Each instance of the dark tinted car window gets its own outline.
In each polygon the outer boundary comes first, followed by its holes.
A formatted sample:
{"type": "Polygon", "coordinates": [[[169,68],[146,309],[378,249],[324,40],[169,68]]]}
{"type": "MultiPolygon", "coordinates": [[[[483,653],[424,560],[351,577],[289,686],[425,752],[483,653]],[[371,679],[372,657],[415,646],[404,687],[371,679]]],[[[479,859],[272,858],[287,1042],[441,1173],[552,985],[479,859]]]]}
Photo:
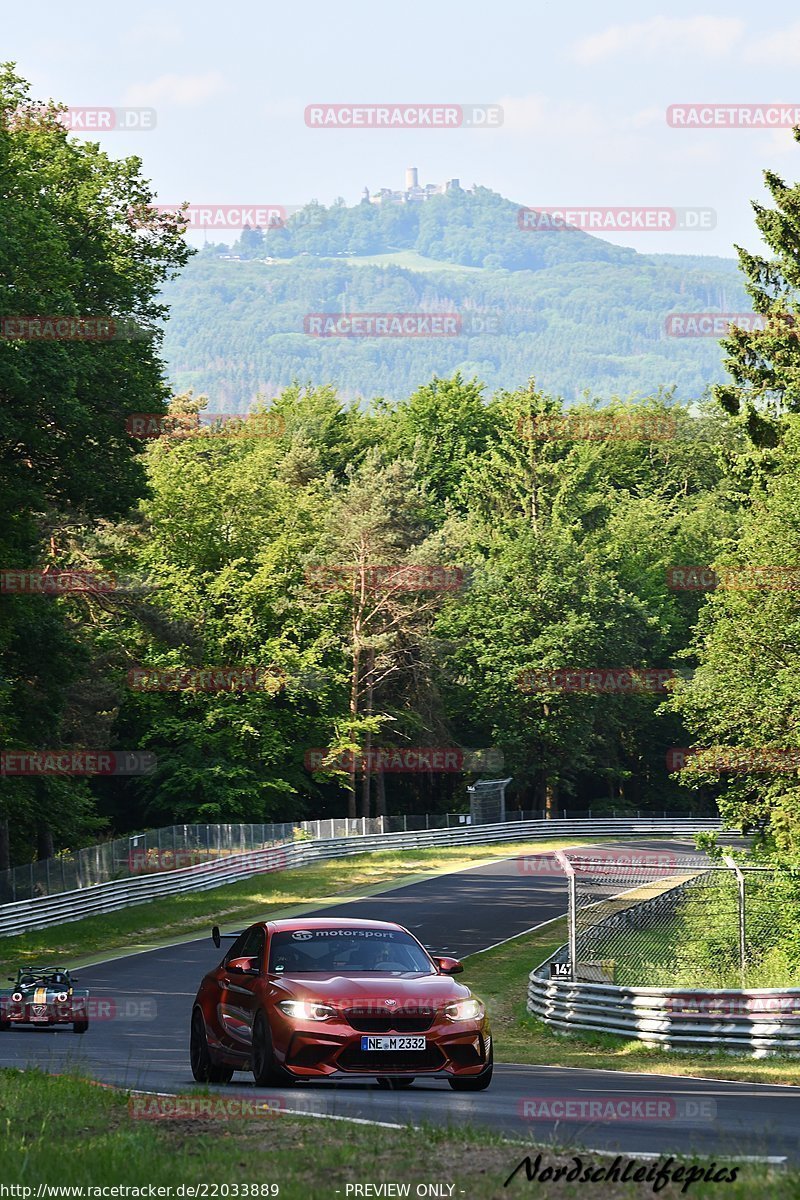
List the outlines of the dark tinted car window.
{"type": "Polygon", "coordinates": [[[233,946],[226,956],[225,962],[229,963],[233,959],[246,957],[257,959],[260,967],[262,962],[265,943],[265,933],[262,927],[255,926],[246,931],[234,942],[233,946]]]}
{"type": "Polygon", "coordinates": [[[435,974],[436,970],[428,956],[409,934],[392,930],[318,929],[275,932],[271,937],[269,971],[278,974],[298,974],[329,971],[339,974],[383,973],[391,974],[412,973],[435,974]]]}

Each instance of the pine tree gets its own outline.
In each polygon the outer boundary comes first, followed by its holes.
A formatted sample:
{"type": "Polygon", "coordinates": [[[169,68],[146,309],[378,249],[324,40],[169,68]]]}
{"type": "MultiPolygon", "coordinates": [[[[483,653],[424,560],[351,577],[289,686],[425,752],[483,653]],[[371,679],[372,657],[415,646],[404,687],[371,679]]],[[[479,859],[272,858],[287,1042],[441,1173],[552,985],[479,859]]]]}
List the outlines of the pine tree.
{"type": "MultiPolygon", "coordinates": [[[[790,187],[772,171],[765,171],[765,183],[777,207],[768,208],[754,202],[755,223],[773,256],[769,258],[736,247],[747,291],[752,298],[754,311],[766,318],[766,328],[755,330],[733,328],[722,344],[727,354],[725,366],[733,381],[716,387],[713,394],[729,414],[741,416],[752,440],[759,447],[774,447],[779,440],[781,418],[787,413],[800,412],[800,220],[800,184],[790,187]]],[[[794,129],[795,140],[800,141],[800,129],[794,129]]]]}

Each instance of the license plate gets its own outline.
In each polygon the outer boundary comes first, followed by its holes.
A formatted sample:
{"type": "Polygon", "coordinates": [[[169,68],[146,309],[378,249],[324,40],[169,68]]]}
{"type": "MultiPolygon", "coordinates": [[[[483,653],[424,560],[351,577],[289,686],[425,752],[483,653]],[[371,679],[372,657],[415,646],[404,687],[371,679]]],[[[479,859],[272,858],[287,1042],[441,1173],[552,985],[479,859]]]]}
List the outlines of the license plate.
{"type": "Polygon", "coordinates": [[[361,1036],[361,1051],[385,1051],[389,1052],[406,1051],[424,1051],[426,1047],[426,1038],[422,1036],[361,1036]]]}

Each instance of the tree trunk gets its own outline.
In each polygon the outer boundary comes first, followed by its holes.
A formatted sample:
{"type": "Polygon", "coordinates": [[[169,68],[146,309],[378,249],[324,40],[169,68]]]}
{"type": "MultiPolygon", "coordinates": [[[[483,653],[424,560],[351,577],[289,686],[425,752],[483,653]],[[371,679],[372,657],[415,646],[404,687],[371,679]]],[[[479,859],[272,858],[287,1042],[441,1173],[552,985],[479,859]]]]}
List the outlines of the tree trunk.
{"type": "MultiPolygon", "coordinates": [[[[366,736],[365,742],[366,756],[362,789],[361,817],[370,818],[371,800],[371,768],[372,734],[370,730],[366,736]]],[[[367,655],[366,690],[366,716],[372,716],[374,709],[374,649],[370,646],[367,655]]]]}
{"type": "Polygon", "coordinates": [[[37,861],[41,861],[55,856],[54,844],[51,830],[49,826],[46,822],[40,822],[37,826],[37,861]]]}
{"type": "MultiPolygon", "coordinates": [[[[351,682],[350,715],[353,723],[351,727],[351,738],[355,730],[355,724],[358,717],[359,709],[360,663],[360,648],[358,640],[354,636],[353,647],[353,662],[351,682]]],[[[348,818],[354,819],[356,815],[356,759],[353,755],[350,768],[350,777],[348,791],[348,818]]]]}
{"type": "Polygon", "coordinates": [[[8,818],[0,818],[0,872],[10,869],[10,849],[9,826],[8,818]]]}
{"type": "Polygon", "coordinates": [[[363,774],[361,794],[361,808],[360,815],[365,818],[370,817],[371,795],[371,772],[370,768],[372,745],[372,736],[371,732],[367,732],[364,746],[365,752],[364,757],[363,774]]]}
{"type": "Polygon", "coordinates": [[[375,786],[376,796],[376,815],[384,818],[387,814],[386,806],[385,783],[385,778],[383,770],[378,770],[376,774],[375,786]]]}

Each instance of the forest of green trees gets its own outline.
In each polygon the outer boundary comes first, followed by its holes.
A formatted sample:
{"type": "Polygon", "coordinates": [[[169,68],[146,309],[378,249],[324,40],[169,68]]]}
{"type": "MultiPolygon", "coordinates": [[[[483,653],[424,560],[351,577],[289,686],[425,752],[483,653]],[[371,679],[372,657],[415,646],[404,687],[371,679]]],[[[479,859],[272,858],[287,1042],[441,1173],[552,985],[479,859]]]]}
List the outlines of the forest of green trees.
{"type": "MultiPolygon", "coordinates": [[[[198,394],[168,395],[159,336],[108,341],[0,339],[0,572],[0,748],[5,752],[65,748],[147,751],[157,765],[144,775],[4,774],[0,799],[0,867],[115,832],[186,821],[265,821],[353,813],[441,811],[463,806],[469,773],[358,771],[342,764],[381,747],[492,748],[502,759],[514,806],[603,811],[720,811],[735,824],[764,824],[782,850],[796,849],[800,831],[797,765],[765,771],[755,758],[732,771],[689,763],[679,774],[675,747],[792,748],[800,713],[800,595],[790,576],[800,549],[800,345],[796,333],[800,192],[768,174],[774,209],[755,212],[771,258],[739,253],[752,308],[773,319],[765,332],[736,332],[724,343],[729,379],[710,399],[678,404],[666,378],[653,377],[647,398],[571,409],[540,385],[537,357],[527,358],[513,389],[491,389],[474,375],[436,369],[399,399],[343,400],[329,379],[287,385],[265,408],[270,419],[199,427],[192,414],[220,405],[198,394]],[[532,673],[613,669],[661,671],[670,677],[660,690],[578,691],[520,685],[532,673]],[[60,593],[11,586],[13,572],[72,572],[85,586],[60,593]],[[746,566],[782,568],[745,586],[695,584],[746,566]],[[245,672],[257,685],[209,689],[208,672],[245,672]],[[160,437],[138,437],[135,414],[165,414],[160,437]],[[444,568],[459,586],[436,587],[444,568]]],[[[151,326],[162,320],[164,283],[184,268],[189,254],[176,219],[154,214],[138,160],[112,161],[95,146],[70,139],[54,116],[31,108],[25,85],[8,69],[0,76],[1,274],[15,285],[2,299],[2,314],[101,315],[151,326]]]]}

